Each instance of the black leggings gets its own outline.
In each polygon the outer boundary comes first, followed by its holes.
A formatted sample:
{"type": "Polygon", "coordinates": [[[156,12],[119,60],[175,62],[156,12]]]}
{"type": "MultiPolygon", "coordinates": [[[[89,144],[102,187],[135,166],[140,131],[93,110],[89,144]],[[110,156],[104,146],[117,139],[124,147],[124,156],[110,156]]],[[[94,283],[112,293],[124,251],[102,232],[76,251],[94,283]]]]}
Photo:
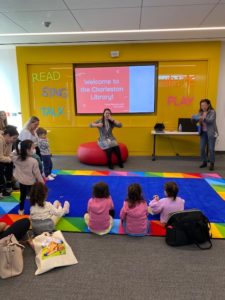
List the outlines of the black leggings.
{"type": "Polygon", "coordinates": [[[13,163],[6,163],[0,162],[0,193],[6,188],[10,188],[12,183],[13,165],[13,163]]]}
{"type": "Polygon", "coordinates": [[[105,150],[107,158],[108,167],[111,168],[112,166],[112,153],[114,152],[117,158],[119,166],[122,167],[123,167],[123,164],[120,150],[119,146],[116,146],[111,148],[105,149],[105,150]]]}
{"type": "Polygon", "coordinates": [[[22,237],[26,234],[30,227],[30,220],[28,218],[25,218],[18,220],[14,222],[11,226],[4,231],[0,233],[0,239],[5,237],[11,234],[14,234],[17,239],[18,240],[22,239],[22,237]]]}
{"type": "Polygon", "coordinates": [[[30,191],[30,190],[32,186],[33,185],[24,185],[20,183],[20,205],[19,203],[20,210],[24,210],[24,206],[25,200],[30,191]]]}

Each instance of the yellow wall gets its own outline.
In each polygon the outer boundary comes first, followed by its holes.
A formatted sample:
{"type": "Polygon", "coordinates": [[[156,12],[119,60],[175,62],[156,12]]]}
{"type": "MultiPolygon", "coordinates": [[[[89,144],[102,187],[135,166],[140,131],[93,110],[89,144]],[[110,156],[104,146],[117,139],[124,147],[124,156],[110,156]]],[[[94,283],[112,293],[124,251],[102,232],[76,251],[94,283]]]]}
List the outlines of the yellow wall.
{"type": "MultiPolygon", "coordinates": [[[[100,116],[75,116],[72,76],[72,63],[136,62],[147,61],[159,61],[158,73],[159,75],[158,88],[157,110],[155,114],[143,115],[120,115],[115,118],[123,122],[123,128],[114,130],[115,135],[119,141],[124,142],[128,147],[130,155],[152,155],[152,139],[150,132],[156,122],[163,122],[169,130],[176,129],[178,117],[189,117],[199,110],[199,100],[206,97],[210,99],[214,107],[216,103],[220,45],[219,41],[196,43],[130,44],[107,45],[63,46],[16,47],[19,77],[22,115],[24,123],[33,113],[41,118],[41,125],[50,131],[49,136],[52,152],[58,154],[75,154],[80,143],[96,140],[98,135],[97,129],[88,128],[88,124],[100,116]],[[64,68],[68,70],[61,83],[66,84],[65,78],[69,73],[70,80],[68,84],[69,96],[65,116],[60,119],[50,116],[46,118],[38,110],[38,100],[44,105],[44,99],[40,100],[36,91],[39,83],[32,84],[32,72],[47,70],[52,67],[57,69],[64,68]],[[109,53],[113,50],[120,51],[120,58],[111,58],[109,53]]],[[[179,153],[186,155],[198,155],[199,141],[197,137],[181,137],[173,139],[161,138],[157,140],[157,155],[172,155],[179,153]]],[[[47,99],[54,105],[56,99],[47,99]]]]}

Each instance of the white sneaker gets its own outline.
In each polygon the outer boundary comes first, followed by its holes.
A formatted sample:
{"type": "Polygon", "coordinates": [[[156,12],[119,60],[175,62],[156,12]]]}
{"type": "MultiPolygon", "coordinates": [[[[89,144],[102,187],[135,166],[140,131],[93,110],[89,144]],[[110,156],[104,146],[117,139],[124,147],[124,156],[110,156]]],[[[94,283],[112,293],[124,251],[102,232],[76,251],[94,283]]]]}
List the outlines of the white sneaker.
{"type": "Polygon", "coordinates": [[[57,174],[52,173],[50,174],[53,178],[57,177],[57,174]]]}
{"type": "Polygon", "coordinates": [[[18,214],[20,215],[24,215],[24,210],[18,210],[18,214]]]}
{"type": "Polygon", "coordinates": [[[53,203],[53,206],[57,208],[62,205],[61,204],[58,200],[57,201],[56,199],[53,203]]]}
{"type": "Polygon", "coordinates": [[[55,179],[55,178],[50,175],[48,175],[46,179],[49,181],[51,181],[55,179]]]}
{"type": "Polygon", "coordinates": [[[65,212],[65,214],[68,214],[69,212],[70,207],[70,203],[67,201],[65,201],[64,204],[63,208],[65,212]]]}

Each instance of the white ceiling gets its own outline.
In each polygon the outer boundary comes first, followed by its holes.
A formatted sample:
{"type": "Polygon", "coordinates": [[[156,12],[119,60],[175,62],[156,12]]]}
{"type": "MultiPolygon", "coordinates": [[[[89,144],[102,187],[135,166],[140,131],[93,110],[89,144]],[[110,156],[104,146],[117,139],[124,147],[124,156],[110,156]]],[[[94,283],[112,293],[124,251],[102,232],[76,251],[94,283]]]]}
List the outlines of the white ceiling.
{"type": "Polygon", "coordinates": [[[216,40],[225,41],[225,0],[0,0],[0,45],[37,44],[64,44],[114,42],[130,42],[149,41],[154,42],[161,41],[177,41],[216,40]],[[50,27],[45,27],[44,22],[51,22],[50,27]],[[172,29],[179,29],[182,31],[175,31],[172,29]],[[117,30],[121,32],[110,32],[117,30]],[[40,33],[45,33],[45,35],[40,35],[40,33]],[[196,28],[192,31],[190,28],[196,28]],[[26,34],[25,36],[19,34],[26,34]]]}

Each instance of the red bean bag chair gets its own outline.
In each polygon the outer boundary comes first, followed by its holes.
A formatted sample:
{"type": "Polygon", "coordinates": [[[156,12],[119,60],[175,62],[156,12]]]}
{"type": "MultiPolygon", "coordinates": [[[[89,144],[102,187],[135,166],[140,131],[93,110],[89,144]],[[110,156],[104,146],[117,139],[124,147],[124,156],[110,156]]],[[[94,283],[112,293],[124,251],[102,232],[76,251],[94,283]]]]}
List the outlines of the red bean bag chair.
{"type": "MultiPolygon", "coordinates": [[[[87,164],[94,165],[107,165],[107,159],[105,151],[100,148],[97,143],[98,142],[87,142],[89,143],[84,143],[79,146],[77,152],[77,156],[80,162],[87,164]]],[[[119,147],[121,152],[122,160],[124,163],[127,159],[128,155],[128,150],[125,144],[119,143],[119,147]]],[[[117,158],[113,152],[112,157],[112,163],[114,164],[118,163],[117,158]]]]}

